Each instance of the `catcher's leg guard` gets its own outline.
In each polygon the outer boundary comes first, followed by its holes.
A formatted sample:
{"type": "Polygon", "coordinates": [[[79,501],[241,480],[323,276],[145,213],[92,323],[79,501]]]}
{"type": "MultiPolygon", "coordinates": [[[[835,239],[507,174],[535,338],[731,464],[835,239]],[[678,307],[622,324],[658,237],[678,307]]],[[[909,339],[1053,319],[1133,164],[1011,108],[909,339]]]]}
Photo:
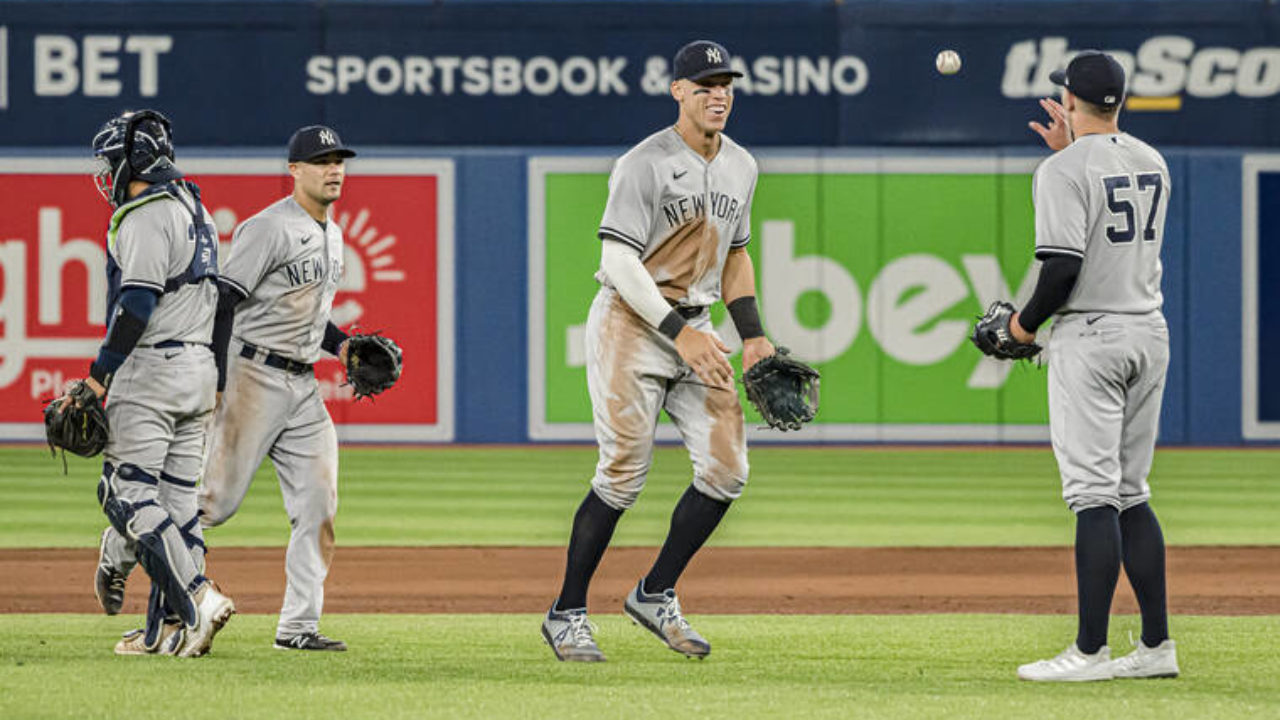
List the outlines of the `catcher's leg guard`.
{"type": "Polygon", "coordinates": [[[181,582],[171,564],[171,560],[162,534],[166,528],[172,527],[172,520],[166,519],[154,531],[143,533],[137,536],[137,542],[139,561],[171,605],[178,616],[188,626],[194,626],[197,622],[195,607],[191,600],[191,594],[204,580],[203,576],[197,575],[190,586],[181,582]]]}
{"type": "Polygon", "coordinates": [[[162,638],[162,629],[168,613],[163,593],[156,581],[151,581],[150,592],[144,629],[144,645],[148,650],[153,652],[157,649],[162,638]]]}
{"type": "Polygon", "coordinates": [[[183,622],[192,625],[197,620],[190,593],[204,581],[178,529],[170,516],[157,501],[159,480],[135,465],[126,463],[114,468],[107,462],[98,490],[100,503],[110,522],[121,534],[135,542],[139,562],[168,599],[183,622]]]}

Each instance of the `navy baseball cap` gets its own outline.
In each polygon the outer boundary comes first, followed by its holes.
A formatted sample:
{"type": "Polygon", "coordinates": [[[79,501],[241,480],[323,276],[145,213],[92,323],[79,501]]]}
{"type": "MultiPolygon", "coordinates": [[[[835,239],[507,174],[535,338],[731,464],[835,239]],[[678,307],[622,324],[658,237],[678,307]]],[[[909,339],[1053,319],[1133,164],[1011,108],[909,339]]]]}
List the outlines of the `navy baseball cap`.
{"type": "Polygon", "coordinates": [[[724,47],[716,42],[705,40],[698,40],[686,44],[676,53],[673,63],[673,80],[686,79],[697,81],[715,75],[729,75],[735,77],[742,77],[743,73],[733,70],[730,66],[730,55],[724,47]]]}
{"type": "Polygon", "coordinates": [[[1058,70],[1050,74],[1050,80],[1057,85],[1064,86],[1075,95],[1084,100],[1107,108],[1116,107],[1123,101],[1125,90],[1125,71],[1118,61],[1110,55],[1096,50],[1085,50],[1075,56],[1064,71],[1058,70]]]}
{"type": "Polygon", "coordinates": [[[313,125],[301,128],[294,133],[290,139],[288,147],[288,162],[306,162],[326,154],[335,153],[344,158],[354,157],[357,153],[344,145],[338,135],[333,129],[320,125],[313,125]]]}

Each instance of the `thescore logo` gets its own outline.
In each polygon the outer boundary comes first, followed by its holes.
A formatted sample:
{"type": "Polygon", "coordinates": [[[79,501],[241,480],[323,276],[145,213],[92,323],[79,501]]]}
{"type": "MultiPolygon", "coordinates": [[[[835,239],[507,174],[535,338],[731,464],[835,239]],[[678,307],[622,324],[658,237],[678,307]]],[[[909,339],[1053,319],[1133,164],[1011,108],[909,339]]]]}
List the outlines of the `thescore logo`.
{"type": "MultiPolygon", "coordinates": [[[[1191,38],[1173,35],[1151,37],[1141,44],[1135,53],[1123,50],[1108,50],[1125,69],[1129,80],[1128,92],[1131,96],[1158,97],[1185,94],[1198,98],[1216,98],[1234,94],[1248,98],[1270,97],[1280,93],[1280,48],[1263,46],[1245,49],[1222,47],[1197,47],[1191,38]]],[[[1066,37],[1044,37],[1038,40],[1026,40],[1013,44],[1006,55],[1004,76],[1000,88],[1006,98],[1025,98],[1055,95],[1059,89],[1048,79],[1050,73],[1065,66],[1080,48],[1069,48],[1066,37]]]]}

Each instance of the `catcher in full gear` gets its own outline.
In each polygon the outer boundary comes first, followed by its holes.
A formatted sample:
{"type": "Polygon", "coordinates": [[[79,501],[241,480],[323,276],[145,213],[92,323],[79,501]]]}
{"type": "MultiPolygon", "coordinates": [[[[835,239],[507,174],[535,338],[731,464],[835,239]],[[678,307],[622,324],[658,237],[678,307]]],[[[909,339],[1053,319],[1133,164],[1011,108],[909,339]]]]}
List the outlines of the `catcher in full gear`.
{"type": "MultiPolygon", "coordinates": [[[[289,170],[294,180],[293,192],[242,223],[236,230],[220,280],[221,290],[212,342],[219,360],[219,405],[210,438],[200,498],[201,523],[205,528],[223,524],[236,512],[262,459],[269,456],[276,469],[292,529],[286,557],[287,586],[274,643],[279,649],[345,651],[346,644],[319,633],[324,584],[334,552],[334,519],[337,507],[338,452],[335,428],[324,404],[312,367],[322,350],[338,357],[358,398],[388,390],[400,376],[401,351],[392,340],[379,335],[347,335],[330,321],[330,308],[343,271],[343,232],[331,215],[330,205],[339,198],[345,176],[345,159],[355,155],[330,127],[310,126],[296,131],[289,144],[289,170]]],[[[129,570],[129,551],[107,538],[99,575],[106,586],[129,570]]]]}
{"type": "Polygon", "coordinates": [[[105,454],[97,496],[114,534],[134,547],[134,553],[153,582],[147,629],[128,633],[114,648],[118,654],[160,653],[192,657],[207,653],[214,637],[235,611],[234,604],[204,576],[204,546],[196,516],[196,488],[207,426],[215,404],[216,367],[210,347],[217,296],[216,284],[218,268],[216,232],[196,188],[175,166],[170,121],[155,110],[124,113],[103,125],[93,140],[98,189],[114,210],[108,227],[108,331],[88,378],[73,384],[68,394],[45,409],[49,443],[86,456],[105,454]],[[100,403],[110,393],[104,415],[100,403]]]}
{"type": "MultiPolygon", "coordinates": [[[[623,603],[625,614],[671,649],[690,657],[706,657],[711,645],[684,619],[674,587],[686,566],[742,492],[748,476],[744,418],[725,346],[712,330],[707,305],[723,299],[744,342],[742,364],[748,374],[776,352],[763,332],[757,308],[753,263],[746,249],[750,236],[750,206],[758,174],[754,158],[722,133],[733,103],[733,71],[727,50],[715,42],[693,41],[676,53],[671,95],[680,108],[677,122],[642,141],[616,162],[609,181],[609,196],[598,233],[601,242],[600,289],[589,312],[586,337],[588,383],[600,457],[588,492],[574,517],[562,589],[542,623],[541,633],[560,661],[604,661],[586,614],[587,587],[623,512],[632,506],[646,482],[659,412],[666,410],[688,448],[693,467],[692,483],[674,508],[668,536],[650,572],[636,584],[623,603]]],[[[765,379],[760,394],[771,397],[773,379],[765,379]]]]}

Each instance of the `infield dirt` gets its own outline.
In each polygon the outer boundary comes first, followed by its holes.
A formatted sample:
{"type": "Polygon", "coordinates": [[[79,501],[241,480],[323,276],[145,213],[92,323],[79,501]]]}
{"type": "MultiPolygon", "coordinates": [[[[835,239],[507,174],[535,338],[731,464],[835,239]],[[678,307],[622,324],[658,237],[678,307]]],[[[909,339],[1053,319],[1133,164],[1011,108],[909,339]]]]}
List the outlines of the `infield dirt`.
{"type": "MultiPolygon", "coordinates": [[[[682,603],[690,613],[803,614],[880,613],[1075,613],[1076,605],[1071,548],[761,548],[711,547],[697,556],[679,586],[682,603]]],[[[327,613],[543,613],[557,593],[564,562],[564,548],[486,547],[339,547],[326,588],[327,613]]],[[[1168,548],[1170,611],[1175,614],[1234,615],[1280,614],[1280,547],[1216,546],[1168,548]]],[[[83,549],[0,549],[0,613],[100,613],[91,588],[97,552],[83,549]]],[[[282,548],[216,548],[209,557],[209,573],[235,601],[240,612],[275,614],[279,609],[285,581],[282,548]]],[[[619,547],[608,550],[592,587],[589,604],[597,612],[620,609],[622,599],[655,558],[656,548],[619,547]]],[[[139,570],[130,577],[124,612],[142,614],[146,597],[145,575],[139,570]]],[[[1138,611],[1123,574],[1115,599],[1115,612],[1138,611]]]]}

